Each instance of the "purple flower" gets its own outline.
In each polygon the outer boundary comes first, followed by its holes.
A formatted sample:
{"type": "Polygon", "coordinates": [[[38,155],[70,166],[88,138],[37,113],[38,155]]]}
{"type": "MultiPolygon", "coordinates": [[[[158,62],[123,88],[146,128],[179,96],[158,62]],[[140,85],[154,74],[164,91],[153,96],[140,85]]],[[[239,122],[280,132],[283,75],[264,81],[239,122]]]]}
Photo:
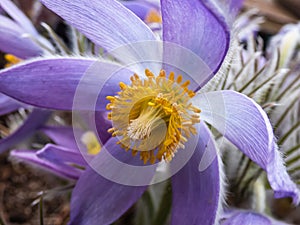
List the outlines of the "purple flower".
{"type": "Polygon", "coordinates": [[[95,115],[98,130],[102,130],[107,121],[103,116],[103,112],[110,110],[109,117],[113,123],[113,128],[109,130],[115,137],[107,138],[107,132],[99,132],[100,139],[104,145],[100,153],[96,155],[79,179],[73,192],[71,203],[71,224],[110,224],[122,215],[144,192],[154,176],[156,169],[155,165],[144,165],[140,159],[126,152],[123,148],[133,149],[132,153],[136,154],[135,148],[148,147],[156,141],[148,142],[142,141],[163,128],[163,122],[167,124],[165,136],[157,149],[140,153],[140,157],[146,162],[164,159],[170,162],[170,171],[176,174],[171,178],[172,186],[172,224],[213,224],[218,220],[223,198],[222,169],[215,143],[210,131],[204,121],[212,125],[230,141],[266,171],[276,197],[292,197],[295,204],[299,203],[299,191],[286,172],[276,145],[271,125],[265,113],[258,104],[244,95],[233,91],[220,91],[198,94],[194,97],[195,91],[204,86],[219,69],[228,50],[230,38],[228,24],[222,12],[225,8],[211,1],[188,0],[190,1],[162,0],[161,5],[164,48],[163,63],[168,75],[163,70],[158,77],[157,64],[145,60],[158,55],[160,48],[153,52],[147,43],[155,43],[156,37],[150,29],[135,15],[115,0],[93,1],[42,0],[42,2],[76,28],[92,41],[106,50],[119,62],[126,64],[134,63],[138,58],[142,62],[136,66],[125,68],[115,62],[80,57],[74,58],[63,57],[33,60],[2,71],[0,75],[0,91],[20,101],[39,107],[62,110],[95,110],[102,113],[95,115]],[[91,108],[91,96],[98,96],[100,89],[99,84],[103,86],[95,107],[91,108]],[[174,168],[183,161],[188,161],[178,173],[174,168]],[[126,55],[114,50],[125,45],[126,55]],[[191,60],[193,56],[206,62],[198,64],[191,60]],[[76,95],[83,83],[84,95],[76,95]],[[187,67],[187,72],[181,70],[182,76],[178,75],[182,65],[187,67]],[[111,75],[107,80],[96,74],[111,75]],[[140,68],[146,69],[146,76],[140,73],[140,68]],[[166,65],[169,59],[177,64],[166,65]],[[112,157],[122,162],[115,164],[112,157]],[[122,136],[121,145],[117,144],[120,140],[117,136],[122,136]],[[133,100],[137,100],[136,104],[129,106],[133,100]],[[188,90],[189,80],[193,89],[188,90]],[[117,176],[120,182],[114,182],[117,176]],[[136,181],[139,185],[131,186],[136,181]],[[132,76],[136,71],[139,75],[132,76]]]}

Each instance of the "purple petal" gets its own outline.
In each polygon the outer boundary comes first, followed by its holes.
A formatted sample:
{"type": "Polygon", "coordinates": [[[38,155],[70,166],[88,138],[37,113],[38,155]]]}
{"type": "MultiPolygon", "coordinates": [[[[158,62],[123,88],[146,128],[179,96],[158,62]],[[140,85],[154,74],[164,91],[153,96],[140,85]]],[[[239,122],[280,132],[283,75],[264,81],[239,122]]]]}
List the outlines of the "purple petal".
{"type": "MultiPolygon", "coordinates": [[[[161,8],[163,20],[163,41],[172,42],[191,50],[203,60],[213,72],[217,71],[221,65],[229,47],[230,35],[227,24],[226,24],[222,15],[217,13],[216,9],[214,12],[203,3],[205,1],[193,0],[186,1],[176,0],[161,0],[161,8]]],[[[205,74],[206,78],[204,83],[208,81],[214,74],[205,74]]]]}
{"type": "Polygon", "coordinates": [[[257,213],[251,212],[239,212],[241,213],[236,213],[231,217],[225,221],[222,225],[241,225],[239,224],[248,225],[272,225],[271,221],[268,218],[257,213]]]}
{"type": "Polygon", "coordinates": [[[154,34],[151,31],[136,15],[126,8],[120,3],[114,0],[99,1],[95,0],[40,0],[48,8],[56,13],[85,35],[96,44],[104,48],[109,51],[116,48],[129,43],[141,41],[155,40],[154,34]]]}
{"type": "Polygon", "coordinates": [[[26,162],[39,167],[55,174],[59,176],[71,179],[78,179],[80,176],[82,172],[72,167],[59,162],[53,162],[49,161],[46,159],[40,158],[36,153],[36,151],[30,150],[14,150],[10,152],[10,156],[14,159],[15,159],[26,162]]]}
{"type": "Polygon", "coordinates": [[[47,121],[51,113],[52,112],[46,111],[44,111],[36,109],[33,111],[19,128],[9,136],[5,138],[0,140],[0,153],[1,153],[7,150],[12,146],[31,136],[33,133],[47,121]]]}
{"type": "Polygon", "coordinates": [[[36,30],[30,20],[26,17],[24,13],[14,5],[12,1],[8,0],[1,0],[0,5],[6,12],[9,16],[13,18],[20,26],[21,27],[29,33],[33,35],[34,36],[38,35],[38,34],[36,30]]]}
{"type": "MultiPolygon", "coordinates": [[[[74,224],[78,225],[85,224],[98,224],[105,225],[110,224],[120,217],[142,194],[146,188],[145,186],[129,186],[117,183],[103,177],[96,172],[93,168],[89,167],[82,175],[78,181],[72,195],[71,204],[71,217],[70,224],[74,224]]],[[[95,166],[99,165],[107,169],[108,172],[117,176],[121,174],[126,178],[130,179],[137,175],[142,175],[137,168],[134,174],[126,173],[125,175],[122,168],[111,166],[105,154],[103,156],[103,148],[100,153],[96,157],[92,163],[95,166]]],[[[128,163],[141,164],[141,160],[137,157],[132,157],[131,153],[127,153],[116,144],[116,138],[112,138],[104,145],[110,152],[124,163],[128,163]]],[[[149,176],[149,184],[151,180],[151,176],[149,176]]],[[[152,172],[152,177],[154,174],[154,169],[152,172]]]]}
{"type": "Polygon", "coordinates": [[[277,149],[273,132],[272,127],[266,114],[259,105],[245,95],[232,91],[217,91],[198,95],[194,100],[194,103],[202,110],[200,117],[216,128],[230,141],[267,172],[268,179],[272,188],[275,193],[275,197],[292,197],[295,204],[299,203],[299,191],[288,175],[282,161],[280,154],[277,149]]]}
{"type": "Polygon", "coordinates": [[[177,174],[172,177],[172,193],[173,198],[172,207],[172,225],[191,224],[197,224],[206,225],[214,224],[217,219],[217,214],[221,207],[221,200],[222,194],[221,187],[222,183],[220,175],[220,166],[218,163],[218,159],[216,156],[205,171],[199,171],[198,166],[200,161],[203,156],[205,150],[216,152],[216,148],[212,139],[211,134],[206,125],[202,122],[200,125],[199,134],[199,141],[196,147],[194,154],[190,160],[177,174]]]}
{"type": "Polygon", "coordinates": [[[92,59],[76,58],[55,58],[53,59],[42,59],[19,65],[0,71],[0,91],[5,94],[22,102],[39,107],[54,109],[65,110],[79,109],[82,110],[94,110],[98,106],[104,110],[107,102],[103,100],[106,95],[114,95],[116,89],[119,89],[118,82],[124,78],[126,80],[133,74],[132,72],[121,68],[116,64],[97,61],[92,59]],[[103,97],[98,105],[96,105],[97,96],[102,91],[103,97]],[[103,84],[109,76],[114,76],[107,83],[103,84]],[[92,67],[92,72],[86,71],[92,67]],[[100,89],[103,85],[103,90],[100,89]]]}
{"type": "Polygon", "coordinates": [[[20,108],[21,104],[16,101],[13,99],[5,95],[1,94],[0,95],[0,116],[15,111],[19,108],[20,108]]]}
{"type": "Polygon", "coordinates": [[[69,149],[61,146],[51,144],[47,144],[44,148],[36,152],[36,154],[39,158],[44,159],[45,159],[54,163],[68,163],[77,164],[81,166],[86,166],[88,162],[84,159],[89,159],[91,161],[93,157],[94,156],[91,156],[85,155],[85,158],[83,156],[81,152],[79,151],[74,151],[73,149],[69,149]]]}
{"type": "Polygon", "coordinates": [[[242,224],[249,225],[255,224],[260,225],[260,224],[265,225],[288,225],[288,224],[271,218],[265,215],[257,213],[258,212],[239,210],[234,209],[223,213],[222,216],[221,224],[224,225],[238,225],[242,224]]]}
{"type": "Polygon", "coordinates": [[[106,143],[109,139],[111,137],[111,133],[108,132],[108,129],[112,127],[112,124],[110,120],[108,120],[107,116],[107,112],[96,112],[95,117],[95,121],[98,135],[102,143],[106,143]]]}
{"type": "Polygon", "coordinates": [[[43,51],[39,46],[30,39],[21,36],[26,33],[25,32],[25,31],[14,22],[6,17],[0,15],[0,50],[6,53],[9,53],[23,59],[37,56],[42,55],[43,51]]]}
{"type": "Polygon", "coordinates": [[[72,127],[55,127],[45,126],[47,127],[42,127],[40,130],[44,133],[58,145],[71,149],[74,149],[74,151],[79,148],[78,147],[73,132],[74,132],[72,127]]]}

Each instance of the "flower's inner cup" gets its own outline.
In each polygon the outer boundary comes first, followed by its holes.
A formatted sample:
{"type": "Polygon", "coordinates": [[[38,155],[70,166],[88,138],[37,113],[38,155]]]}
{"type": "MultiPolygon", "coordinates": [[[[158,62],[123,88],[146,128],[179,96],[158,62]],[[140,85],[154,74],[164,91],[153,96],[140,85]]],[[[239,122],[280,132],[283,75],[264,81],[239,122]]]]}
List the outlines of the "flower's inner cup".
{"type": "Polygon", "coordinates": [[[194,125],[200,122],[199,112],[202,112],[188,101],[196,94],[188,88],[190,81],[182,82],[182,77],[180,74],[176,79],[172,71],[168,77],[163,69],[156,77],[150,70],[146,69],[145,72],[146,78],[142,80],[136,73],[131,78],[131,84],[127,85],[120,81],[120,87],[121,91],[115,96],[106,96],[110,102],[106,108],[112,111],[108,114],[108,118],[113,121],[113,128],[107,130],[114,136],[120,136],[120,141],[118,142],[126,151],[131,150],[134,156],[139,152],[141,160],[146,164],[148,161],[152,164],[163,159],[168,162],[170,162],[179,148],[184,148],[184,144],[191,135],[195,135],[197,132],[194,125]]]}

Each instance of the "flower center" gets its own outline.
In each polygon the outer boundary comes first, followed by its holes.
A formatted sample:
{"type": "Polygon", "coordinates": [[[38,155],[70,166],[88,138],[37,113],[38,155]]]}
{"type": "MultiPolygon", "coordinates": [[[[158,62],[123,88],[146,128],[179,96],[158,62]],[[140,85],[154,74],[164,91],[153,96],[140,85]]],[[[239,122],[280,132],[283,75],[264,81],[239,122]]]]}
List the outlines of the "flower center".
{"type": "Polygon", "coordinates": [[[188,101],[196,94],[188,88],[190,81],[182,82],[182,77],[180,74],[176,80],[172,71],[167,78],[165,71],[161,70],[160,74],[156,76],[146,68],[145,74],[148,77],[142,81],[136,73],[131,78],[131,84],[127,85],[120,81],[120,87],[121,91],[115,96],[106,96],[110,103],[106,105],[107,110],[111,110],[107,117],[113,122],[113,127],[108,130],[112,135],[121,137],[119,143],[127,152],[130,148],[134,157],[139,151],[141,160],[146,164],[149,160],[152,164],[163,159],[168,162],[170,162],[179,148],[184,148],[184,144],[191,135],[197,133],[194,125],[200,122],[199,112],[202,112],[188,101]]]}

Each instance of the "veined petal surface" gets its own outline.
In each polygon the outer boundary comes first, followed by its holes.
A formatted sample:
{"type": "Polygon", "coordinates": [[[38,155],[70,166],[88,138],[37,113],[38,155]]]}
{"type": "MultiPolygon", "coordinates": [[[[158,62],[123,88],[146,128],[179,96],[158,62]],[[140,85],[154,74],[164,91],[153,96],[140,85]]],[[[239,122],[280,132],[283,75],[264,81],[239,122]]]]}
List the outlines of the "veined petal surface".
{"type": "Polygon", "coordinates": [[[213,126],[231,142],[251,159],[267,172],[268,179],[272,188],[275,193],[275,197],[289,197],[293,198],[294,205],[299,203],[299,191],[297,187],[289,177],[283,164],[281,156],[277,149],[271,124],[266,114],[260,106],[251,99],[244,95],[233,91],[217,91],[215,92],[210,92],[197,95],[193,100],[194,104],[198,106],[202,111],[200,117],[213,126]]]}
{"type": "Polygon", "coordinates": [[[95,59],[81,58],[54,58],[50,59],[39,59],[21,64],[15,66],[1,71],[0,74],[0,91],[5,94],[22,102],[39,107],[52,109],[65,110],[72,110],[75,96],[77,89],[80,83],[80,90],[84,90],[84,94],[77,95],[76,103],[76,110],[97,110],[102,107],[102,110],[105,110],[105,103],[99,106],[93,105],[90,101],[91,96],[97,97],[100,92],[105,96],[115,94],[114,90],[118,87],[119,81],[124,77],[130,77],[133,73],[125,69],[121,69],[119,65],[113,63],[96,61],[95,59]],[[95,65],[101,69],[85,75],[90,66],[95,65]],[[103,74],[107,76],[115,74],[107,84],[103,74]],[[103,85],[103,89],[101,91],[101,85],[103,85]],[[97,109],[92,107],[98,107],[97,109]]]}
{"type": "Polygon", "coordinates": [[[136,15],[120,3],[118,1],[112,0],[99,1],[95,0],[41,0],[42,3],[48,8],[56,13],[85,35],[96,44],[102,47],[108,51],[112,50],[123,45],[141,41],[155,40],[154,34],[151,31],[136,15]]]}
{"type": "Polygon", "coordinates": [[[198,171],[199,163],[205,151],[217,152],[217,150],[210,132],[204,122],[201,122],[198,132],[199,134],[199,140],[194,153],[192,157],[184,167],[176,174],[172,178],[172,194],[173,198],[172,205],[172,225],[193,224],[210,225],[215,223],[218,219],[218,212],[221,211],[222,187],[221,173],[222,173],[219,162],[218,163],[219,158],[215,157],[206,170],[202,171],[198,171]]]}
{"type": "MultiPolygon", "coordinates": [[[[186,1],[176,0],[161,0],[161,7],[163,22],[163,41],[172,42],[191,50],[203,60],[214,73],[219,69],[228,50],[230,39],[230,33],[227,25],[225,21],[224,16],[208,7],[205,1],[193,0],[186,1]]],[[[213,77],[213,73],[209,74],[205,74],[206,78],[201,86],[213,77]]],[[[195,74],[195,76],[204,76],[200,74],[195,74]]],[[[180,55],[173,57],[180,57],[180,55]]]]}

